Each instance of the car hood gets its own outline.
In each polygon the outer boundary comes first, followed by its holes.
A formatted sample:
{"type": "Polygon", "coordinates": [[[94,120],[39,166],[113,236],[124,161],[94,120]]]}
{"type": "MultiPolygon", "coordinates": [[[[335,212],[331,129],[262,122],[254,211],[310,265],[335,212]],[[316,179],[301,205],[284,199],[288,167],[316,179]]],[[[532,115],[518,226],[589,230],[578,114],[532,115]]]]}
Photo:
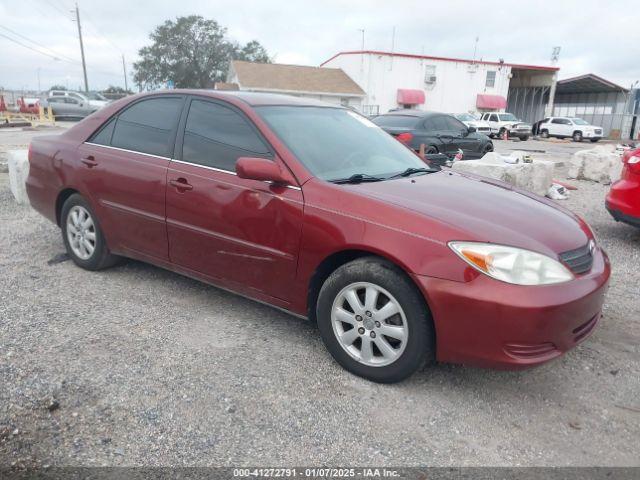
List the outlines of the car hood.
{"type": "Polygon", "coordinates": [[[449,234],[457,238],[440,238],[445,242],[456,240],[481,241],[514,246],[552,255],[584,246],[590,239],[589,227],[580,219],[569,211],[546,199],[517,189],[499,181],[458,172],[444,171],[394,180],[344,186],[355,192],[413,212],[427,221],[405,227],[419,233],[432,234],[430,220],[449,227],[449,234]]]}
{"type": "Polygon", "coordinates": [[[472,121],[465,122],[468,126],[479,127],[488,127],[490,126],[488,122],[484,121],[476,120],[472,121]]]}

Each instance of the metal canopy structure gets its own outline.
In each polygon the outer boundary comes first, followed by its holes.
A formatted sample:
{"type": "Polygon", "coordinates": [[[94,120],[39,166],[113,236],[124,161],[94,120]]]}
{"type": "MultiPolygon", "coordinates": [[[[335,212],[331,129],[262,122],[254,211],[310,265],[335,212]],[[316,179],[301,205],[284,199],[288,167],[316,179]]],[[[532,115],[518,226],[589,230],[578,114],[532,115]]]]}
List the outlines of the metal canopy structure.
{"type": "Polygon", "coordinates": [[[629,90],[602,78],[594,74],[589,73],[584,75],[579,76],[563,80],[557,82],[556,94],[598,93],[609,92],[627,92],[629,90]]]}

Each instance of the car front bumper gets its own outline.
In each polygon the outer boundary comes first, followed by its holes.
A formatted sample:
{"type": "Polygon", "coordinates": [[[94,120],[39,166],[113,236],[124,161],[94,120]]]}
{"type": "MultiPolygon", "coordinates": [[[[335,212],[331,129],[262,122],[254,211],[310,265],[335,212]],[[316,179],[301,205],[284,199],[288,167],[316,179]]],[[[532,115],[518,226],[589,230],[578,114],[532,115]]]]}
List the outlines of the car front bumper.
{"type": "Polygon", "coordinates": [[[426,298],[432,313],[436,330],[437,352],[438,361],[502,369],[521,369],[541,364],[559,356],[587,338],[600,320],[602,307],[611,270],[608,257],[599,247],[594,253],[594,262],[590,271],[567,283],[547,286],[517,286],[498,281],[480,273],[470,282],[460,282],[421,276],[414,276],[426,298]]]}
{"type": "Polygon", "coordinates": [[[583,138],[587,138],[591,139],[596,138],[602,138],[603,134],[602,131],[586,131],[584,132],[583,133],[583,138]]]}
{"type": "Polygon", "coordinates": [[[620,221],[640,228],[640,182],[623,178],[613,183],[605,201],[605,207],[616,221],[620,221]]]}
{"type": "Polygon", "coordinates": [[[532,132],[531,128],[517,128],[513,129],[509,129],[509,136],[516,136],[514,137],[523,136],[531,136],[532,132]]]}

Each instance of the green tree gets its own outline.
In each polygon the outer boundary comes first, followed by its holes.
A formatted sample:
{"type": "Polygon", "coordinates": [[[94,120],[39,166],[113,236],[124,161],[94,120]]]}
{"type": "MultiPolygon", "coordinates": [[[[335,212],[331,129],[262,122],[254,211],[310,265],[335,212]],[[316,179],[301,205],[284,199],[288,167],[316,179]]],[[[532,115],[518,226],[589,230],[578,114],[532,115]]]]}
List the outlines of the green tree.
{"type": "Polygon", "coordinates": [[[108,85],[110,86],[104,90],[103,89],[103,93],[112,94],[131,94],[134,93],[130,90],[126,90],[119,86],[108,85]]]}
{"type": "Polygon", "coordinates": [[[243,47],[236,47],[233,57],[234,59],[260,63],[271,63],[272,61],[264,47],[256,40],[252,40],[243,47]]]}
{"type": "Polygon", "coordinates": [[[184,17],[178,17],[175,21],[167,20],[150,34],[152,44],[139,49],[140,60],[134,63],[134,80],[140,89],[151,89],[159,87],[167,81],[172,80],[177,88],[209,88],[213,82],[222,81],[226,78],[230,60],[237,59],[260,62],[270,62],[269,56],[260,43],[254,40],[242,46],[225,38],[228,31],[214,20],[208,20],[196,15],[184,17]]]}

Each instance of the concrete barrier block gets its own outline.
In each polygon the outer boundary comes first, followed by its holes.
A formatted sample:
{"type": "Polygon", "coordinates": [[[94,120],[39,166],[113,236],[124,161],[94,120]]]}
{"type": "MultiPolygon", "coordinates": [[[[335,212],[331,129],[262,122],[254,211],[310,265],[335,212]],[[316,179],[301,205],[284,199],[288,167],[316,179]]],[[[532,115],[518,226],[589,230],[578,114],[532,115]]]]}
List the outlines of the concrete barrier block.
{"type": "Polygon", "coordinates": [[[23,205],[28,205],[30,204],[26,189],[26,180],[29,172],[28,151],[26,150],[12,150],[8,152],[7,164],[8,164],[10,189],[17,203],[23,205]]]}
{"type": "Polygon", "coordinates": [[[552,183],[553,177],[554,166],[553,162],[536,160],[532,163],[507,163],[502,156],[494,152],[490,152],[478,160],[471,160],[455,162],[452,167],[453,170],[464,171],[483,176],[503,181],[522,189],[544,196],[547,192],[552,183]]]}
{"type": "Polygon", "coordinates": [[[570,162],[570,167],[568,173],[568,178],[593,181],[605,184],[609,184],[620,178],[622,167],[621,157],[612,146],[598,146],[592,149],[579,151],[574,154],[570,162]]]}

